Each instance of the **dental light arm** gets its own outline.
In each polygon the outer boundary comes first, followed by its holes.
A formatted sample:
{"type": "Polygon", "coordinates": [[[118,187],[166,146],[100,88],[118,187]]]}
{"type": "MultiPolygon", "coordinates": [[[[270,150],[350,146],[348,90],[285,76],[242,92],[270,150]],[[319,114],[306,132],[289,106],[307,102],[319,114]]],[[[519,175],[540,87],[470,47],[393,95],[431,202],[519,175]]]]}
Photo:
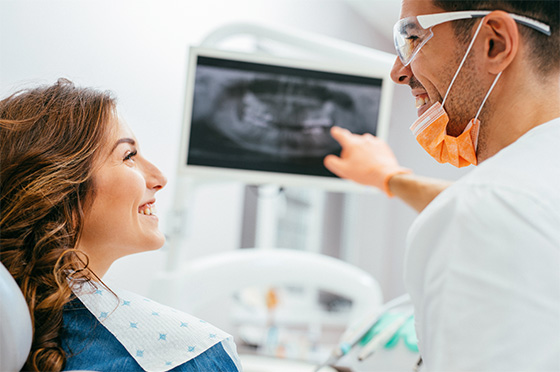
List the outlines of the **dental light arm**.
{"type": "Polygon", "coordinates": [[[351,60],[353,64],[359,64],[372,66],[372,62],[377,62],[376,65],[384,65],[389,72],[396,57],[395,55],[327,36],[317,34],[300,30],[291,29],[283,26],[275,25],[263,25],[255,23],[232,23],[218,28],[206,36],[201,43],[201,46],[208,47],[216,47],[228,38],[239,35],[252,35],[258,40],[270,40],[294,47],[297,47],[303,51],[312,52],[322,56],[336,59],[342,61],[346,61],[351,60]]]}

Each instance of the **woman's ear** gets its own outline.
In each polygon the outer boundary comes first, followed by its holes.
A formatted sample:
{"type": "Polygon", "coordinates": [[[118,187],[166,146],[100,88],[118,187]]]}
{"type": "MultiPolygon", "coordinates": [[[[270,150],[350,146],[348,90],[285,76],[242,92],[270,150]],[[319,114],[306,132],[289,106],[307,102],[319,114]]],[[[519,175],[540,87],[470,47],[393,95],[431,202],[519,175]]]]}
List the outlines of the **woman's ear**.
{"type": "Polygon", "coordinates": [[[518,53],[519,43],[519,34],[518,27],[514,19],[507,13],[503,11],[494,11],[485,17],[484,22],[486,22],[485,45],[485,56],[487,68],[489,73],[496,74],[506,69],[518,53]]]}

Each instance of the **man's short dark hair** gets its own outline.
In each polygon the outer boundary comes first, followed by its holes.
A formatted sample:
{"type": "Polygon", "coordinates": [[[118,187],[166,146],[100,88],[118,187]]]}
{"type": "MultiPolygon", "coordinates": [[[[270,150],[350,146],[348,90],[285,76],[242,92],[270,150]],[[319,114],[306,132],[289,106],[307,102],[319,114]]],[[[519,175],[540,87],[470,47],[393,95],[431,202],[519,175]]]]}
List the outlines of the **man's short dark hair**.
{"type": "MultiPolygon", "coordinates": [[[[558,0],[478,0],[432,0],[434,5],[441,8],[446,11],[477,10],[502,10],[507,12],[529,17],[549,25],[551,29],[551,37],[528,27],[520,25],[519,32],[526,41],[529,46],[532,60],[535,64],[536,71],[546,75],[551,72],[560,72],[560,1],[558,0]]],[[[453,22],[455,32],[460,41],[465,42],[470,40],[473,21],[470,20],[466,21],[457,21],[453,22]]]]}

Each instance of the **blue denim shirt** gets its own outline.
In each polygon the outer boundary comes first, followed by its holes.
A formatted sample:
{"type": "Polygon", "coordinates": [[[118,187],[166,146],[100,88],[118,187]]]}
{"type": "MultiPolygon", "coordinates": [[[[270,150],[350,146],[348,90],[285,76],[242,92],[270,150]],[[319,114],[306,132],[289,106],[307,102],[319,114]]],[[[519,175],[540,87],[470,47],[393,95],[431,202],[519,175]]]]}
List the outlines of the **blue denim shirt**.
{"type": "MultiPolygon", "coordinates": [[[[61,334],[61,340],[62,346],[67,355],[65,370],[112,371],[118,372],[131,371],[144,371],[141,367],[112,333],[107,330],[97,319],[79,300],[75,299],[65,306],[63,317],[63,328],[61,334]]],[[[218,343],[198,356],[170,370],[174,372],[238,372],[237,367],[223,347],[222,343],[218,343]]]]}

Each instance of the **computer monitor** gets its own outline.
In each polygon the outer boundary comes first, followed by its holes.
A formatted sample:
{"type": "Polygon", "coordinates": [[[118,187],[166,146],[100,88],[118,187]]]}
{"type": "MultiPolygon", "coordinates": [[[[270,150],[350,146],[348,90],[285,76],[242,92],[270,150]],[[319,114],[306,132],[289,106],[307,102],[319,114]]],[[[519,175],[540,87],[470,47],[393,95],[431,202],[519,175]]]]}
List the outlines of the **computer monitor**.
{"type": "Polygon", "coordinates": [[[355,133],[370,133],[386,140],[392,89],[387,66],[378,66],[374,63],[366,69],[324,61],[316,62],[286,59],[264,55],[191,47],[189,54],[184,121],[181,145],[179,173],[187,176],[227,180],[238,180],[248,184],[275,184],[281,186],[299,186],[318,187],[333,191],[343,191],[364,189],[355,183],[338,178],[324,167],[323,160],[327,154],[340,154],[341,146],[330,136],[330,128],[335,125],[346,128],[355,133]]]}

